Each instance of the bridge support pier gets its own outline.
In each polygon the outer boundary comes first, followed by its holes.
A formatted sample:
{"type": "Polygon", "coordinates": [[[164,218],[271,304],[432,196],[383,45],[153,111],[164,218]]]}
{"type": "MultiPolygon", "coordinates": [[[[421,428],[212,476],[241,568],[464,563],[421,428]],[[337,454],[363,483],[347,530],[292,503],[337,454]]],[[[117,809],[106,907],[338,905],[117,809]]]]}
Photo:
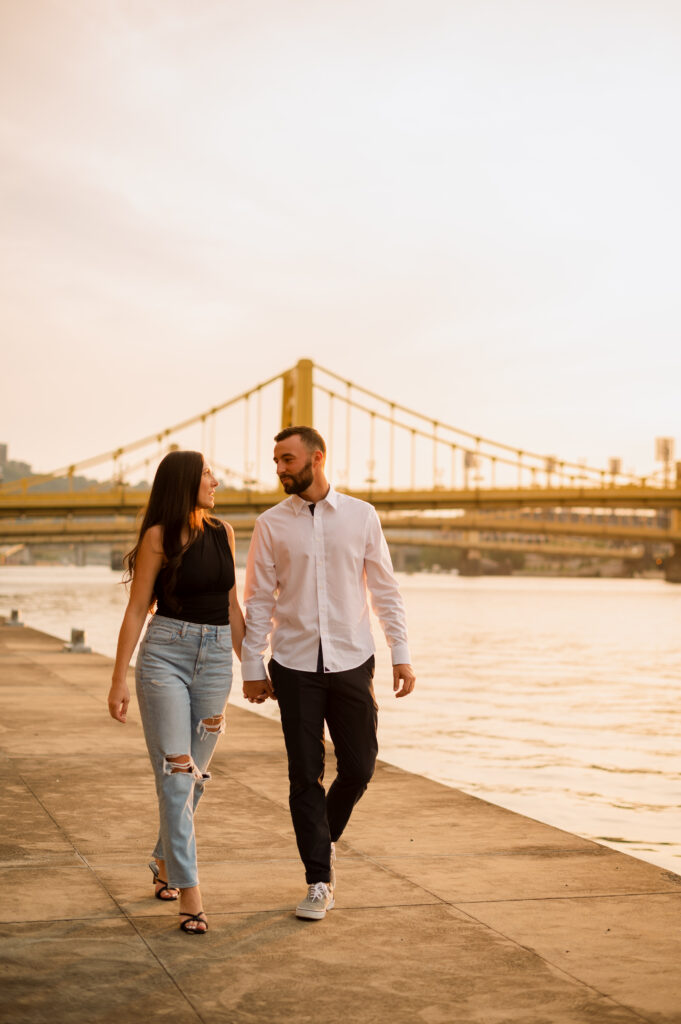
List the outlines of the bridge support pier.
{"type": "Polygon", "coordinates": [[[463,556],[459,566],[459,574],[462,576],[479,576],[483,574],[481,551],[470,549],[463,552],[463,556]]]}
{"type": "Polygon", "coordinates": [[[402,572],[406,571],[406,553],[404,547],[395,545],[391,546],[389,546],[393,568],[396,572],[402,572]]]}
{"type": "Polygon", "coordinates": [[[124,558],[126,551],[121,548],[112,548],[110,554],[110,566],[113,571],[123,571],[124,567],[124,558]]]}
{"type": "Polygon", "coordinates": [[[677,583],[681,583],[681,544],[675,543],[673,547],[673,553],[667,560],[665,564],[665,578],[668,582],[677,583]]]}

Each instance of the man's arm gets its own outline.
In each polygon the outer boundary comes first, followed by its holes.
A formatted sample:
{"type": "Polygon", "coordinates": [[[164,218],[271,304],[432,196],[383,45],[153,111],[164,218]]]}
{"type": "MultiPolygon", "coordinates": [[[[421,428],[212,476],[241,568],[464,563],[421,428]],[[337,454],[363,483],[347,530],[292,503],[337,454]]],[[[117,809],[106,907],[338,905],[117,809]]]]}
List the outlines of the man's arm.
{"type": "Polygon", "coordinates": [[[277,578],[268,530],[256,520],[248,554],[244,593],[246,632],[242,645],[242,658],[241,669],[244,697],[253,703],[260,703],[274,695],[264,664],[264,659],[272,627],[272,617],[276,600],[277,578]]]}
{"type": "Polygon", "coordinates": [[[372,509],[367,526],[364,566],[372,607],[378,618],[391,651],[393,667],[393,686],[397,697],[405,696],[414,689],[415,677],[410,661],[404,605],[394,573],[388,547],[376,511],[372,509]]]}

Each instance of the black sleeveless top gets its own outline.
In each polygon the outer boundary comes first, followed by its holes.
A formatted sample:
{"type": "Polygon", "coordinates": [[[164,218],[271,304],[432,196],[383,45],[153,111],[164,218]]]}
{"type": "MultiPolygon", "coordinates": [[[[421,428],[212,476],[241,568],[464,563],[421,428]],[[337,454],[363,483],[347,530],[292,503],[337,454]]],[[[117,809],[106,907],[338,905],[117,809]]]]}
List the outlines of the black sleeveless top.
{"type": "Polygon", "coordinates": [[[217,625],[226,625],[229,621],[229,593],[235,582],[234,563],[224,524],[212,517],[204,523],[204,528],[183,555],[178,569],[173,597],[176,604],[169,604],[166,590],[170,573],[166,566],[161,569],[155,581],[154,592],[157,599],[157,614],[194,623],[217,625]]]}

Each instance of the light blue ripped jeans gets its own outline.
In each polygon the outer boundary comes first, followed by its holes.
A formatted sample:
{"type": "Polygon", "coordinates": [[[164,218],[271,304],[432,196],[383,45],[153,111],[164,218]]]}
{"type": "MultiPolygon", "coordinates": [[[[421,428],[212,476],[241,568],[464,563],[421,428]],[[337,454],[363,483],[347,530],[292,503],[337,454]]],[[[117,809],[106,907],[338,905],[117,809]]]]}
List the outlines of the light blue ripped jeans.
{"type": "Polygon", "coordinates": [[[154,771],[159,805],[160,833],[152,856],[166,862],[166,880],[171,888],[186,888],[198,885],[194,814],[209,776],[207,769],[220,734],[224,731],[224,711],[232,680],[232,646],[230,625],[201,625],[154,614],[149,623],[138,653],[135,675],[138,701],[147,746],[154,771]],[[187,767],[186,754],[191,759],[187,767]]]}

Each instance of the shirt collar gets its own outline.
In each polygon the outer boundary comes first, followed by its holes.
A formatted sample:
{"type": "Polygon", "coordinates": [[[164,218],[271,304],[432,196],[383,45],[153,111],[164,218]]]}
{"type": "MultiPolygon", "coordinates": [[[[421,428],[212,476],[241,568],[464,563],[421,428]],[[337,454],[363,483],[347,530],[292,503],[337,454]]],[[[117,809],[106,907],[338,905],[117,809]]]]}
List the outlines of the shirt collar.
{"type": "MultiPolygon", "coordinates": [[[[298,495],[292,495],[289,499],[292,508],[295,514],[299,515],[302,510],[308,507],[310,503],[306,501],[298,495]]],[[[338,502],[338,493],[331,484],[324,499],[316,504],[328,503],[332,508],[336,509],[338,502]]]]}

